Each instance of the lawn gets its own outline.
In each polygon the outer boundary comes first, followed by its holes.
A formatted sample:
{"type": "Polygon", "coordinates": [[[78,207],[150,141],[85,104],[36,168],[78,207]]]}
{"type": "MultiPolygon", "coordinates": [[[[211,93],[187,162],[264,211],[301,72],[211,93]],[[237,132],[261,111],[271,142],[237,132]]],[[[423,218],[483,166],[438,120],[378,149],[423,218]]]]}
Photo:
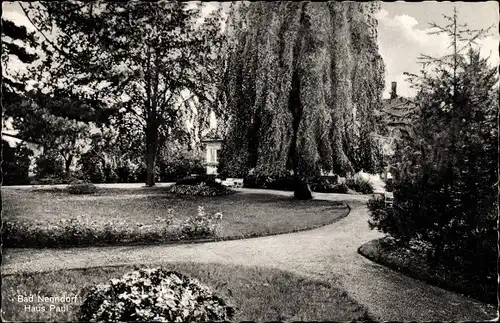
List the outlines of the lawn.
{"type": "Polygon", "coordinates": [[[11,189],[3,187],[2,191],[3,205],[3,221],[18,221],[50,227],[62,219],[73,219],[82,215],[88,222],[107,223],[124,221],[132,226],[143,225],[155,225],[155,218],[164,216],[168,209],[173,209],[175,216],[182,219],[195,215],[199,206],[203,206],[207,213],[221,212],[223,216],[217,236],[220,240],[291,232],[325,225],[345,216],[348,212],[346,205],[337,202],[316,200],[308,201],[299,201],[290,197],[265,194],[237,193],[229,196],[213,197],[178,196],[165,193],[163,188],[117,189],[101,189],[96,195],[71,195],[62,190],[44,191],[40,190],[11,189]]]}
{"type": "MultiPolygon", "coordinates": [[[[319,281],[315,281],[286,272],[272,269],[242,266],[213,264],[178,263],[163,265],[166,269],[173,270],[197,279],[211,288],[231,305],[236,307],[236,314],[232,321],[360,321],[369,319],[366,309],[347,296],[345,292],[335,286],[319,281]]],[[[3,276],[2,297],[2,318],[8,321],[74,321],[86,289],[92,285],[105,282],[111,278],[117,278],[135,268],[130,266],[118,266],[48,272],[44,273],[22,274],[3,276]],[[77,295],[76,302],[64,303],[38,302],[28,303],[18,302],[18,294],[27,296],[31,294],[43,296],[77,295]],[[45,307],[45,312],[33,312],[25,311],[25,305],[30,305],[35,308],[45,307]],[[51,304],[57,307],[50,310],[51,304]],[[57,313],[56,308],[62,310],[57,313]]]]}
{"type": "Polygon", "coordinates": [[[392,243],[388,239],[382,238],[365,243],[357,250],[360,254],[373,261],[398,271],[406,275],[438,286],[442,288],[465,294],[478,300],[492,304],[497,304],[497,288],[498,286],[496,277],[472,277],[464,272],[459,268],[452,267],[442,264],[434,264],[428,260],[424,254],[413,249],[405,248],[400,247],[392,243]]]}

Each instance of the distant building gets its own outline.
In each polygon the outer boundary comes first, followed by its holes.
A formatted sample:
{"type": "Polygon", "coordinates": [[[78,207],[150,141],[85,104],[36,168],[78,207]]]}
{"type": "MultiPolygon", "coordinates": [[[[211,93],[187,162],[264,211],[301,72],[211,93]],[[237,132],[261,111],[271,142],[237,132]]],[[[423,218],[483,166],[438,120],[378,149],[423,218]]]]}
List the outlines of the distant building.
{"type": "Polygon", "coordinates": [[[21,144],[22,144],[33,152],[33,156],[30,157],[29,177],[30,176],[34,175],[34,162],[37,157],[43,154],[43,147],[41,144],[29,141],[23,139],[18,136],[18,131],[14,130],[2,130],[2,142],[8,144],[10,148],[14,148],[21,144]]]}
{"type": "Polygon", "coordinates": [[[218,173],[217,167],[218,167],[221,148],[222,148],[223,139],[221,134],[217,132],[216,128],[212,128],[202,139],[201,141],[203,145],[206,156],[204,166],[205,164],[207,175],[217,175],[218,173]]]}
{"type": "MultiPolygon", "coordinates": [[[[384,131],[377,134],[380,139],[382,144],[382,152],[385,158],[389,158],[394,154],[395,142],[403,133],[407,133],[411,131],[411,126],[415,109],[414,103],[409,99],[397,95],[397,83],[392,81],[391,88],[390,99],[382,99],[382,109],[376,112],[384,126],[384,131]]],[[[391,177],[389,170],[386,170],[385,176],[391,177]]]]}
{"type": "Polygon", "coordinates": [[[412,118],[414,113],[414,103],[409,99],[397,95],[397,83],[392,81],[390,99],[382,99],[382,110],[376,112],[380,118],[386,129],[383,133],[378,134],[381,139],[382,137],[383,149],[383,154],[389,156],[394,153],[393,148],[394,140],[400,137],[401,133],[410,130],[410,126],[412,122],[412,118]]]}

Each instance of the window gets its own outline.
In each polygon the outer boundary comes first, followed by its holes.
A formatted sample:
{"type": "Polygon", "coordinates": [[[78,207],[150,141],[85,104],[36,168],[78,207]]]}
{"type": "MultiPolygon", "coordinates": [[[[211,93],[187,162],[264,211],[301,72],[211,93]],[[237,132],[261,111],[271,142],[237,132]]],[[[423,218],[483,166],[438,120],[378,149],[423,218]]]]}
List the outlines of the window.
{"type": "Polygon", "coordinates": [[[217,163],[218,162],[217,157],[217,149],[215,148],[209,148],[208,151],[208,162],[215,163],[217,163]]]}

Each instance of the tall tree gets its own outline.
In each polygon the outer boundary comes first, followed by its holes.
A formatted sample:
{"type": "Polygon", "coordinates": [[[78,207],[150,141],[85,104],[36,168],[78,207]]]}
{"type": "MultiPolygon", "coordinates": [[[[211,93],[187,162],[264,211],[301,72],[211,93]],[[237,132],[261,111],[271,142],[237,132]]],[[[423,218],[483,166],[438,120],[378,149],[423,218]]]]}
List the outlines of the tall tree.
{"type": "MultiPolygon", "coordinates": [[[[244,176],[253,168],[258,175],[281,175],[290,171],[294,173],[298,182],[296,196],[300,198],[308,176],[331,171],[340,174],[352,173],[362,169],[373,171],[377,169],[379,162],[373,159],[378,148],[372,134],[374,127],[373,111],[379,106],[384,85],[383,78],[383,63],[378,51],[376,35],[376,21],[373,15],[379,6],[375,3],[346,3],[278,2],[270,3],[241,4],[232,11],[228,27],[230,52],[227,63],[224,85],[225,101],[229,118],[229,125],[222,153],[222,169],[232,175],[244,176]]],[[[310,192],[305,192],[303,198],[310,198],[310,192]]]]}
{"type": "Polygon", "coordinates": [[[217,75],[217,50],[222,38],[220,9],[202,19],[201,6],[193,3],[164,1],[152,2],[91,2],[67,1],[63,2],[44,2],[23,6],[27,15],[45,39],[45,46],[52,51],[36,73],[39,82],[56,84],[71,94],[77,94],[82,98],[91,99],[102,106],[114,106],[121,115],[126,114],[142,127],[145,139],[145,157],[147,169],[146,185],[154,185],[154,171],[158,147],[162,141],[183,131],[182,117],[191,110],[186,108],[185,101],[197,99],[200,117],[213,100],[213,77],[217,75]]]}
{"type": "Polygon", "coordinates": [[[25,89],[23,83],[16,80],[19,77],[18,72],[8,68],[12,61],[17,59],[22,64],[31,64],[39,57],[29,48],[33,49],[36,44],[36,39],[34,33],[29,31],[23,26],[18,26],[14,23],[8,20],[2,19],[2,52],[1,56],[2,68],[2,101],[3,105],[9,105],[19,100],[19,96],[25,89]]]}
{"type": "Polygon", "coordinates": [[[25,98],[18,102],[9,109],[9,115],[12,119],[12,125],[18,132],[19,137],[29,141],[36,142],[42,145],[44,154],[51,155],[64,161],[64,168],[66,177],[70,175],[70,167],[83,151],[88,140],[89,124],[83,121],[70,118],[64,112],[56,113],[61,110],[71,109],[71,100],[50,96],[39,91],[28,91],[25,98]]]}
{"type": "MultiPolygon", "coordinates": [[[[21,64],[31,64],[39,57],[30,50],[37,43],[34,34],[30,32],[23,26],[19,26],[12,22],[2,18],[1,23],[2,45],[1,59],[2,77],[1,95],[2,107],[2,126],[11,116],[10,110],[13,109],[16,104],[24,99],[24,84],[18,81],[19,74],[9,66],[17,61],[21,64]]],[[[23,145],[15,147],[10,147],[6,141],[2,140],[2,145],[0,151],[1,169],[2,177],[1,181],[2,185],[23,184],[29,183],[29,179],[28,175],[30,162],[29,156],[33,153],[23,145]]]]}
{"type": "Polygon", "coordinates": [[[451,22],[448,26],[433,25],[437,30],[449,34],[451,54],[437,58],[423,56],[428,68],[420,75],[410,75],[418,91],[414,101],[417,111],[410,134],[400,140],[396,149],[394,173],[394,207],[387,215],[383,225],[381,222],[372,224],[402,242],[416,240],[428,243],[431,259],[453,266],[490,282],[496,282],[498,204],[498,120],[499,108],[498,69],[488,64],[487,59],[481,57],[479,51],[473,47],[475,41],[486,35],[487,30],[470,30],[458,24],[456,9],[453,15],[446,18],[451,22]]]}
{"type": "MultiPolygon", "coordinates": [[[[419,94],[426,93],[432,93],[439,84],[442,97],[441,106],[438,110],[447,110],[457,114],[461,111],[460,92],[459,84],[460,80],[459,74],[464,67],[464,64],[467,58],[472,59],[470,50],[474,44],[477,46],[477,41],[487,36],[489,31],[494,26],[484,29],[470,29],[467,23],[460,24],[458,18],[458,12],[455,6],[452,15],[443,15],[449,24],[442,26],[435,23],[429,23],[432,30],[429,34],[444,35],[448,36],[450,41],[449,46],[451,53],[440,57],[435,57],[425,54],[421,54],[418,58],[423,67],[420,75],[409,73],[405,73],[414,88],[419,89],[419,94]],[[444,87],[436,77],[438,75],[451,84],[446,83],[444,87]]],[[[449,135],[451,154],[454,155],[457,149],[457,143],[462,132],[461,127],[460,118],[455,116],[452,123],[447,125],[452,130],[446,134],[449,135]]],[[[429,123],[428,127],[435,127],[436,124],[429,123]]],[[[424,108],[420,113],[428,113],[424,108]]],[[[443,129],[436,128],[438,131],[443,129]]]]}

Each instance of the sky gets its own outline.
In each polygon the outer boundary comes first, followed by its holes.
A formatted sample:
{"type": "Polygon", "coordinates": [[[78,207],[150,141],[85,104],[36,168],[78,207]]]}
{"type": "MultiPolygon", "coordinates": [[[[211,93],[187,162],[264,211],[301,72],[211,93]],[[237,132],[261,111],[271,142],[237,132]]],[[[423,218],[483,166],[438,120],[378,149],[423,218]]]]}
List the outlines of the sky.
{"type": "MultiPolygon", "coordinates": [[[[416,2],[383,2],[380,10],[376,15],[378,22],[378,40],[380,53],[386,66],[386,88],[383,95],[388,98],[391,82],[396,80],[399,96],[411,97],[413,93],[403,73],[405,72],[418,73],[420,68],[416,58],[421,54],[428,54],[434,56],[442,56],[448,54],[449,39],[442,35],[428,35],[431,30],[429,23],[433,22],[444,26],[447,22],[442,15],[452,15],[454,6],[458,9],[459,23],[467,22],[471,29],[486,28],[493,25],[492,35],[482,40],[479,44],[483,57],[490,55],[490,61],[495,67],[499,64],[498,52],[499,36],[498,32],[499,14],[499,9],[497,1],[475,2],[436,2],[432,1],[416,2]]],[[[32,27],[17,3],[9,2],[2,2],[3,18],[14,22],[19,25],[24,25],[31,29],[32,27]]],[[[207,10],[212,9],[220,3],[209,3],[207,10]]]]}
{"type": "Polygon", "coordinates": [[[454,7],[456,6],[460,24],[467,23],[471,29],[487,28],[494,25],[491,31],[492,35],[483,39],[479,44],[482,56],[487,57],[491,54],[490,61],[493,66],[498,66],[499,35],[498,33],[499,13],[498,1],[480,2],[436,2],[432,1],[414,2],[396,1],[398,2],[384,2],[381,6],[381,11],[376,14],[378,22],[378,36],[379,50],[386,66],[386,89],[383,96],[388,98],[391,81],[397,81],[398,94],[409,98],[413,93],[405,79],[404,72],[418,73],[422,67],[417,63],[417,58],[421,53],[439,57],[450,53],[448,48],[449,40],[445,35],[429,35],[430,28],[429,23],[433,22],[442,26],[449,23],[442,15],[452,16],[454,7]]]}

